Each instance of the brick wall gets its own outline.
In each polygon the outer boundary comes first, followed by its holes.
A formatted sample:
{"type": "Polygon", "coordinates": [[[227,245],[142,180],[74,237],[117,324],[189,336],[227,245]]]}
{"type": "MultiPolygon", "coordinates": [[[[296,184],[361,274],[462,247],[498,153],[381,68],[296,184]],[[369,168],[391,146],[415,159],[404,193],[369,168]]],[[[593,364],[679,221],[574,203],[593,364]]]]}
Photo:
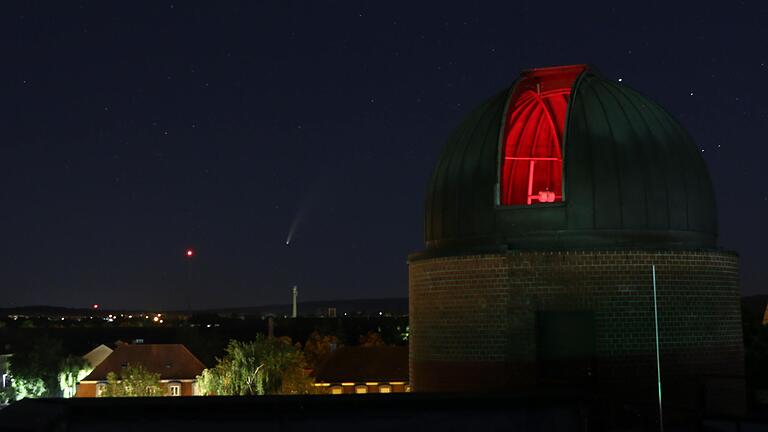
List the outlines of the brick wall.
{"type": "Polygon", "coordinates": [[[516,251],[503,254],[460,256],[417,260],[409,263],[410,319],[410,379],[414,391],[481,390],[538,385],[536,328],[538,311],[585,311],[591,314],[594,324],[594,372],[601,382],[652,382],[656,372],[651,263],[657,267],[657,293],[663,378],[673,380],[680,376],[743,375],[743,350],[739,300],[737,255],[719,251],[592,251],[526,252],[516,251]]]}

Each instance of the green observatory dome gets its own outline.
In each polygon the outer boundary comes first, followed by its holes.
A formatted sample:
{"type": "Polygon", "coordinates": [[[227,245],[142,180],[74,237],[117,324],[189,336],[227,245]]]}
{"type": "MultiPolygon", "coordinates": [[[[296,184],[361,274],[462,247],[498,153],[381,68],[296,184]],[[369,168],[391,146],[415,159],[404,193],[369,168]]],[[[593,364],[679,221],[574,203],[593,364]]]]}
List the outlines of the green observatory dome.
{"type": "Polygon", "coordinates": [[[661,107],[627,86],[605,79],[585,65],[530,69],[524,71],[512,86],[498,93],[469,114],[451,136],[440,155],[426,194],[425,235],[427,255],[472,251],[578,249],[711,249],[716,246],[717,230],[715,199],[710,177],[699,150],[689,135],[677,121],[661,107]]]}

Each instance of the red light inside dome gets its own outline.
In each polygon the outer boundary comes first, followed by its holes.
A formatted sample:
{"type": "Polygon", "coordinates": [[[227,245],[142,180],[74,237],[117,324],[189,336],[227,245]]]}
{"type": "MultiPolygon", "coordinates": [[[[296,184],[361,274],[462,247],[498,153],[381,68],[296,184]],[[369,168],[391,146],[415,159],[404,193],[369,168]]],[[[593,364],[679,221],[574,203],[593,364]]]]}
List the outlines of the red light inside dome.
{"type": "Polygon", "coordinates": [[[505,205],[529,205],[537,203],[562,202],[563,149],[563,140],[567,110],[573,85],[578,76],[587,68],[583,65],[570,66],[536,69],[524,72],[513,91],[509,102],[502,146],[502,166],[500,172],[500,204],[505,205]]]}

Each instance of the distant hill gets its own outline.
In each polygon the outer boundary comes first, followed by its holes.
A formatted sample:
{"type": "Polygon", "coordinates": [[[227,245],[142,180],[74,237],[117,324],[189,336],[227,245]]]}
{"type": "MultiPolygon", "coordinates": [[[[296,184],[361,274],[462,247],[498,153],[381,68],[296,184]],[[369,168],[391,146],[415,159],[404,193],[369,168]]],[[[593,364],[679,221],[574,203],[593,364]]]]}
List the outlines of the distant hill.
{"type": "Polygon", "coordinates": [[[29,306],[20,306],[16,307],[0,308],[0,314],[5,315],[12,315],[47,316],[65,316],[69,315],[74,316],[93,314],[95,312],[103,313],[104,312],[114,312],[117,310],[103,310],[101,309],[95,310],[91,308],[71,308],[55,306],[35,305],[29,306]]]}
{"type": "MultiPolygon", "coordinates": [[[[374,315],[380,312],[406,316],[408,312],[408,298],[381,298],[376,299],[336,300],[299,302],[297,307],[299,315],[327,315],[328,308],[336,308],[337,316],[341,316],[345,313],[352,315],[359,313],[365,315],[374,315]]],[[[280,316],[291,314],[291,304],[274,304],[261,306],[226,308],[218,308],[199,311],[205,313],[229,314],[258,315],[272,314],[280,316]]]]}
{"type": "MultiPolygon", "coordinates": [[[[397,315],[406,315],[408,311],[408,298],[382,298],[378,299],[337,300],[298,302],[298,315],[326,315],[329,307],[335,307],[337,316],[341,316],[345,313],[352,315],[360,314],[367,315],[375,315],[380,312],[397,315]]],[[[39,305],[4,308],[0,308],[0,315],[59,316],[75,316],[88,315],[97,312],[101,314],[127,312],[137,312],[133,310],[100,309],[96,311],[90,308],[71,308],[39,305]]],[[[291,304],[274,304],[257,306],[221,308],[194,310],[193,313],[216,314],[260,315],[273,314],[277,316],[291,314],[291,304]]],[[[188,311],[176,311],[184,314],[188,311]]]]}

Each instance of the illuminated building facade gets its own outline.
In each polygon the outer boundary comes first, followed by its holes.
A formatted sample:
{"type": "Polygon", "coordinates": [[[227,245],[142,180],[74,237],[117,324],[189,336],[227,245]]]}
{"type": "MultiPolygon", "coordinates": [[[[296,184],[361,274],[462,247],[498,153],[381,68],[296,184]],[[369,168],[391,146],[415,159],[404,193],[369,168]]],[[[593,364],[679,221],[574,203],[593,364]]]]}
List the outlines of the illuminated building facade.
{"type": "Polygon", "coordinates": [[[670,398],[694,401],[713,393],[738,399],[743,385],[743,348],[740,317],[737,254],[718,248],[715,198],[708,172],[699,150],[686,131],[664,109],[628,87],[605,79],[586,65],[525,70],[516,82],[473,110],[450,137],[437,162],[425,199],[425,250],[409,256],[410,380],[413,391],[477,391],[580,387],[652,398],[657,394],[657,372],[652,267],[656,265],[660,363],[663,383],[669,388],[670,398]]]}

